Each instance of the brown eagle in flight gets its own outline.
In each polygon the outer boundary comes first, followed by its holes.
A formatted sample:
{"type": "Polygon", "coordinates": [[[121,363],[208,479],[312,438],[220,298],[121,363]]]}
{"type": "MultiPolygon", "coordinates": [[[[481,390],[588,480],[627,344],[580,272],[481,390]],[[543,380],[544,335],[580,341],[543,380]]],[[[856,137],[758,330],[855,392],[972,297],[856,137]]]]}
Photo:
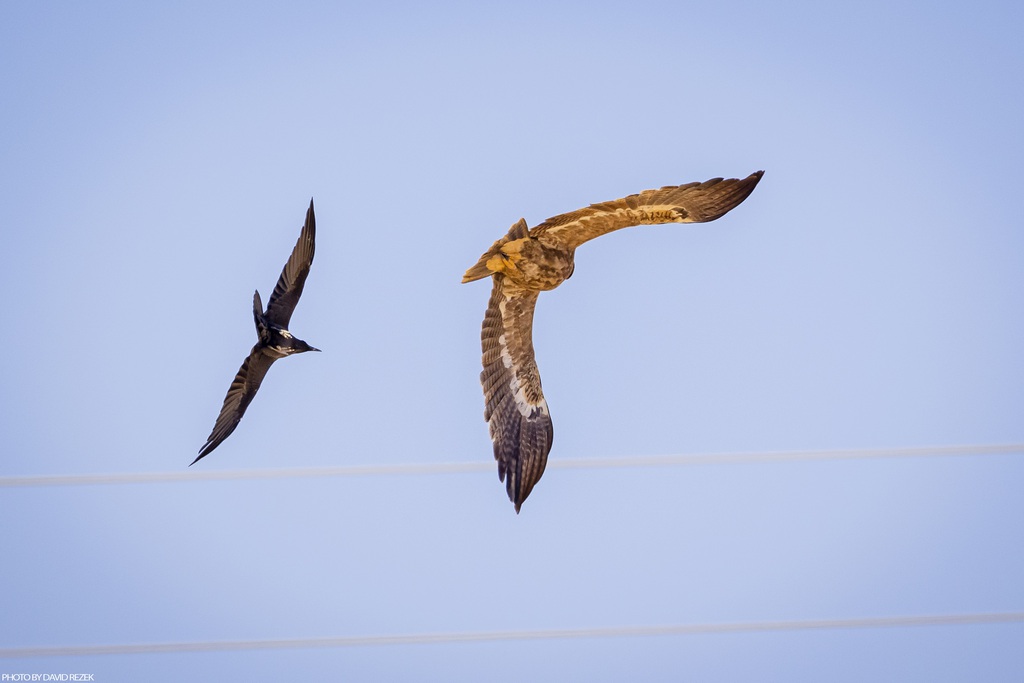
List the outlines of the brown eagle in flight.
{"type": "Polygon", "coordinates": [[[646,191],[554,217],[529,230],[524,218],[511,227],[507,235],[495,242],[463,276],[463,284],[492,275],[493,287],[482,327],[483,370],[480,376],[485,398],[485,419],[488,423],[499,475],[517,512],[544,472],[553,437],[552,421],[542,390],[532,342],[532,328],[535,304],[541,291],[554,289],[573,274],[575,249],[591,239],[622,228],[644,224],[708,222],[720,218],[743,201],[753,190],[764,173],[760,170],[741,180],[720,178],[646,191]]]}

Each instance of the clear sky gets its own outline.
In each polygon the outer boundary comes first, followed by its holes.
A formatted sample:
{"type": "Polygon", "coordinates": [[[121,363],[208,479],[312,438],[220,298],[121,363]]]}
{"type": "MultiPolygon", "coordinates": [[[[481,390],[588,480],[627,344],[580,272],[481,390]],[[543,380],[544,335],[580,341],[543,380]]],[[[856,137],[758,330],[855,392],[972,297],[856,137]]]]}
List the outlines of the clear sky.
{"type": "MultiPolygon", "coordinates": [[[[486,472],[0,488],[0,648],[34,648],[826,620],[1024,612],[1024,454],[549,469],[517,516],[495,474],[479,382],[479,332],[490,284],[460,284],[461,273],[521,216],[532,226],[550,216],[658,186],[766,171],[753,195],[714,224],[624,229],[580,248],[573,280],[540,298],[533,338],[556,433],[550,462],[584,458],[1024,443],[1024,230],[1019,209],[1024,113],[1024,7],[1018,2],[740,2],[720,3],[82,3],[4,2],[0,7],[0,281],[6,294],[0,360],[0,476],[207,472],[371,465],[487,463],[486,472]],[[236,433],[191,470],[234,374],[253,343],[252,290],[267,298],[296,239],[311,195],[317,207],[317,256],[290,328],[322,351],[276,363],[236,433]]],[[[1024,623],[1016,623],[140,654],[0,658],[0,673],[93,673],[96,681],[274,680],[603,681],[1019,681],[1024,673],[1024,623]]]]}

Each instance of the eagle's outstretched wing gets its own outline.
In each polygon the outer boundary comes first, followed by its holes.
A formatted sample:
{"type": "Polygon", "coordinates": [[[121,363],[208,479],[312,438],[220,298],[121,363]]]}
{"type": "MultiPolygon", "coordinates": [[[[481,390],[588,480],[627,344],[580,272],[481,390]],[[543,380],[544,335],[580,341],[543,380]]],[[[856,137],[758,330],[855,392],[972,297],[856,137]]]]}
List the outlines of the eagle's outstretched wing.
{"type": "Polygon", "coordinates": [[[299,300],[314,257],[315,245],[315,218],[312,198],[302,230],[290,257],[283,269],[269,300],[266,311],[266,319],[270,323],[287,329],[293,312],[299,300]]]}
{"type": "Polygon", "coordinates": [[[206,443],[201,449],[198,456],[190,465],[209,454],[234,431],[259,388],[268,370],[276,358],[262,352],[258,345],[252,349],[250,354],[244,361],[229,388],[220,413],[206,443]]]}
{"type": "Polygon", "coordinates": [[[494,274],[492,292],[482,327],[483,370],[481,376],[485,400],[485,418],[488,422],[500,479],[505,482],[508,495],[517,512],[543,473],[552,444],[553,430],[547,404],[543,396],[532,343],[532,323],[538,292],[521,288],[500,274],[494,274]]]}
{"type": "Polygon", "coordinates": [[[586,208],[550,218],[530,230],[530,235],[551,246],[574,249],[589,240],[617,229],[644,224],[707,222],[719,218],[738,205],[751,193],[764,173],[759,170],[742,180],[717,178],[706,181],[645,191],[612,201],[594,204],[586,208]]]}

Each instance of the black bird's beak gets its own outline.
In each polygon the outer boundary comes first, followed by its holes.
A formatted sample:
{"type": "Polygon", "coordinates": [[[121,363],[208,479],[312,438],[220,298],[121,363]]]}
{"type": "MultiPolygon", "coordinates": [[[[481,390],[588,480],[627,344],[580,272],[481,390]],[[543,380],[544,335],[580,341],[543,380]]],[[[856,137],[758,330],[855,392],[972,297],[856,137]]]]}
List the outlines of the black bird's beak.
{"type": "Polygon", "coordinates": [[[308,351],[313,351],[320,352],[321,350],[317,348],[313,347],[309,347],[308,351]]]}

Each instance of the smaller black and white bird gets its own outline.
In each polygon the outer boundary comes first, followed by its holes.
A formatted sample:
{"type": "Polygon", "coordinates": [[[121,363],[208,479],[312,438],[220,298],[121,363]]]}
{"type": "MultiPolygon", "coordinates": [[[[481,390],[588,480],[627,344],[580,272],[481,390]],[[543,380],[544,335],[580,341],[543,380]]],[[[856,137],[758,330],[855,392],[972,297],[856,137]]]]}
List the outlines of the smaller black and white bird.
{"type": "Polygon", "coordinates": [[[292,314],[300,297],[314,257],[315,241],[315,218],[312,198],[303,228],[290,257],[283,270],[264,312],[258,290],[254,293],[253,310],[258,340],[236,375],[226,395],[223,406],[210,435],[192,465],[210,453],[234,431],[259,388],[271,365],[279,358],[298,353],[320,350],[293,336],[287,328],[292,314]]]}

